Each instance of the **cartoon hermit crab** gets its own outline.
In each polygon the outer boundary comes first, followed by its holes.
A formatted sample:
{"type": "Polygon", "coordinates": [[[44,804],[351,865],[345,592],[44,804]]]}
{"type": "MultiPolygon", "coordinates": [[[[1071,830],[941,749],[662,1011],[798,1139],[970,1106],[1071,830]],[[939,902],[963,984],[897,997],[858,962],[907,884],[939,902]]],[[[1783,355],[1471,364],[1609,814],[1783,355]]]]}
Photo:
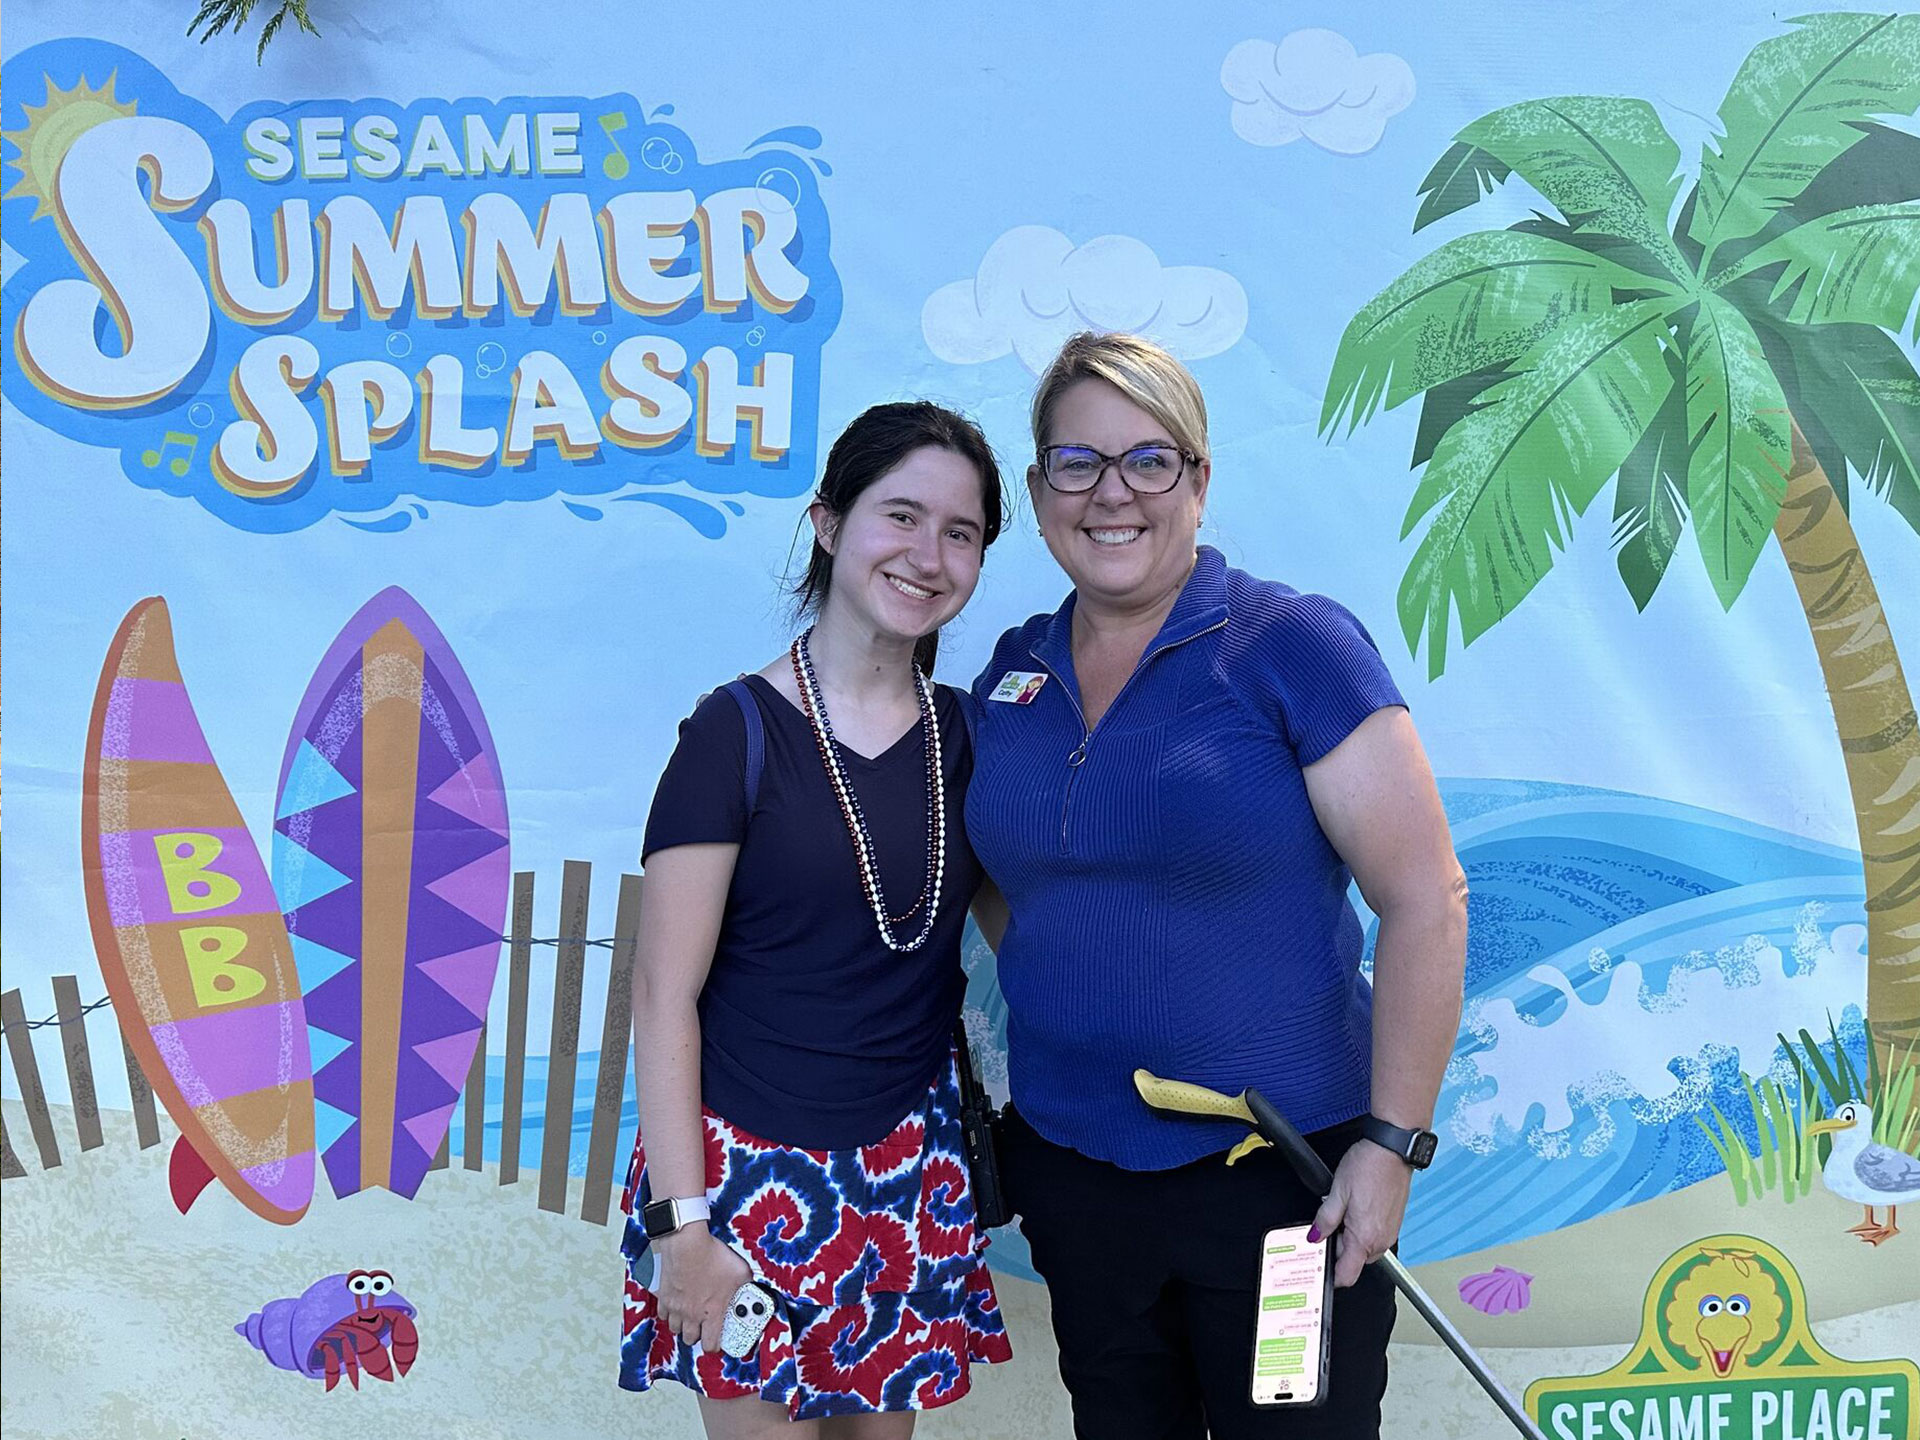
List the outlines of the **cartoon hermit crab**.
{"type": "Polygon", "coordinates": [[[1729,1378],[1737,1364],[1778,1336],[1785,1307],[1773,1276],[1760,1265],[1754,1251],[1702,1248],[1701,1258],[1692,1263],[1676,1287],[1664,1313],[1666,1337],[1675,1350],[1701,1358],[1717,1378],[1729,1378]]]}
{"type": "Polygon", "coordinates": [[[294,1370],[311,1378],[324,1378],[327,1392],[335,1388],[343,1372],[356,1390],[360,1371],[390,1382],[409,1371],[418,1353],[417,1309],[396,1291],[387,1271],[358,1269],[318,1280],[298,1297],[272,1300],[234,1329],[279,1368],[294,1370]]]}

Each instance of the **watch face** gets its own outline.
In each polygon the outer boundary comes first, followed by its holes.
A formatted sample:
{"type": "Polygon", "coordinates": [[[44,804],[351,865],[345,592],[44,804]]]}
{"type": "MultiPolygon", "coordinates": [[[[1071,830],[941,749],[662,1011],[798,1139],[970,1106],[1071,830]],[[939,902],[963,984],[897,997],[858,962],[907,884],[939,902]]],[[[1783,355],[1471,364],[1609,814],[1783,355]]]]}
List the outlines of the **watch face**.
{"type": "Polygon", "coordinates": [[[1437,1137],[1433,1132],[1421,1131],[1415,1135],[1408,1158],[1411,1164],[1416,1168],[1423,1169],[1429,1167],[1437,1149],[1437,1137]]]}
{"type": "Polygon", "coordinates": [[[643,1207],[642,1214],[643,1228],[649,1238],[660,1238],[676,1228],[676,1209],[671,1198],[652,1202],[643,1207]]]}

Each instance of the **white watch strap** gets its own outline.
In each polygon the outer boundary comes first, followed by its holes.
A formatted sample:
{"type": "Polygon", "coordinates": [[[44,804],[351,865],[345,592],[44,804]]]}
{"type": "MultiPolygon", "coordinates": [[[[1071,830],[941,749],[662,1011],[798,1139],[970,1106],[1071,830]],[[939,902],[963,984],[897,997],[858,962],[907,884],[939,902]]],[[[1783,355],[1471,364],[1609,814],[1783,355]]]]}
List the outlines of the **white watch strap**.
{"type": "Polygon", "coordinates": [[[711,1216],[711,1203],[707,1196],[702,1195],[697,1197],[675,1198],[672,1202],[676,1231],[696,1221],[705,1221],[711,1216]]]}

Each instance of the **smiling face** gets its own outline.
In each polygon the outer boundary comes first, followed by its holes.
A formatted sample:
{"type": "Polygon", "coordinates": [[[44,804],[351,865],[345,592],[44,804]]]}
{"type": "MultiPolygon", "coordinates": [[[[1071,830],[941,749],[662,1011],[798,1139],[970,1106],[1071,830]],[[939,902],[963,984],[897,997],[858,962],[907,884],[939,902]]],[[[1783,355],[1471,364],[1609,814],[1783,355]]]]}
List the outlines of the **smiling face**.
{"type": "Polygon", "coordinates": [[[1724,1378],[1730,1375],[1736,1362],[1752,1337],[1751,1303],[1747,1295],[1735,1292],[1727,1295],[1707,1294],[1697,1304],[1699,1318],[1694,1331],[1701,1350],[1717,1376],[1724,1378]]]}
{"type": "MultiPolygon", "coordinates": [[[[1187,461],[1179,481],[1164,494],[1138,495],[1123,482],[1117,465],[1108,466],[1092,490],[1066,495],[1052,489],[1037,465],[1028,469],[1028,486],[1046,544],[1083,599],[1108,610],[1140,611],[1170,603],[1191,570],[1210,468],[1208,461],[1187,461]]],[[[1076,444],[1113,456],[1144,446],[1177,446],[1165,426],[1107,381],[1086,377],[1062,391],[1054,404],[1044,444],[1076,444]]]]}
{"type": "Polygon", "coordinates": [[[393,1290],[392,1276],[383,1270],[357,1270],[348,1273],[345,1286],[353,1297],[357,1311],[367,1311],[377,1306],[382,1298],[393,1290]]]}
{"type": "Polygon", "coordinates": [[[906,459],[866,488],[840,517],[817,501],[809,511],[821,546],[832,556],[831,580],[822,617],[864,628],[879,636],[913,640],[930,633],[957,614],[973,593],[980,574],[985,526],[982,477],[971,461],[952,451],[927,445],[911,452],[906,459]]]}

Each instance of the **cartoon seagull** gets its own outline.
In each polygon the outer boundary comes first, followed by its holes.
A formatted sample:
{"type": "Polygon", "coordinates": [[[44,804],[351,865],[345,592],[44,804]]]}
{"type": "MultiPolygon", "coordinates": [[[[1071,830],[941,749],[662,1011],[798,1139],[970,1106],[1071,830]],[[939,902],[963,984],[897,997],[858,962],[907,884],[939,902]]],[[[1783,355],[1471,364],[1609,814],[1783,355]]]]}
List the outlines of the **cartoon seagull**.
{"type": "Polygon", "coordinates": [[[1847,1231],[1875,1246],[1899,1233],[1896,1221],[1898,1205],[1920,1203],[1920,1159],[1872,1139],[1873,1114],[1866,1104],[1854,1102],[1842,1104],[1831,1118],[1814,1122],[1805,1127],[1807,1135],[1834,1134],[1831,1153],[1823,1168],[1823,1180],[1831,1193],[1865,1206],[1865,1220],[1847,1231]],[[1875,1222],[1874,1208],[1883,1204],[1889,1211],[1885,1225],[1875,1222]]]}

